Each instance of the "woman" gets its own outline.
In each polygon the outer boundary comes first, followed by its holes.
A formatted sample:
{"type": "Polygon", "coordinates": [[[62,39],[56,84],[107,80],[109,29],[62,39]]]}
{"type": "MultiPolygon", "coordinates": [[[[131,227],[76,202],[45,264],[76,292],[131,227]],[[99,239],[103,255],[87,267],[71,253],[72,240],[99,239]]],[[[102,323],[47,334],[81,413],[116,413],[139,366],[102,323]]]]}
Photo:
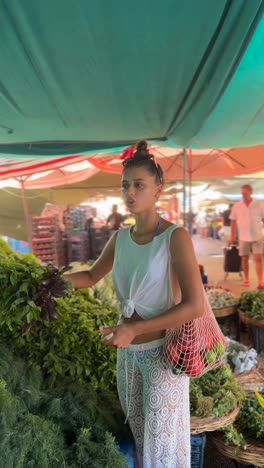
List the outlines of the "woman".
{"type": "Polygon", "coordinates": [[[147,151],[147,143],[143,141],[137,145],[137,150],[133,157],[123,162],[122,186],[123,198],[129,210],[135,217],[135,226],[115,233],[106,246],[101,256],[88,272],[75,274],[73,280],[74,287],[90,287],[113,269],[113,281],[121,306],[122,315],[118,326],[101,329],[105,344],[118,347],[117,368],[117,384],[120,401],[134,437],[137,454],[136,466],[147,468],[190,468],[190,425],[189,402],[189,378],[183,375],[179,376],[174,375],[165,357],[164,348],[165,334],[167,329],[177,327],[198,317],[203,314],[203,293],[200,275],[189,235],[185,230],[159,217],[156,211],[155,203],[159,199],[163,186],[163,175],[161,167],[155,163],[154,157],[147,151]],[[181,302],[175,306],[173,294],[178,285],[181,291],[181,302]]]}

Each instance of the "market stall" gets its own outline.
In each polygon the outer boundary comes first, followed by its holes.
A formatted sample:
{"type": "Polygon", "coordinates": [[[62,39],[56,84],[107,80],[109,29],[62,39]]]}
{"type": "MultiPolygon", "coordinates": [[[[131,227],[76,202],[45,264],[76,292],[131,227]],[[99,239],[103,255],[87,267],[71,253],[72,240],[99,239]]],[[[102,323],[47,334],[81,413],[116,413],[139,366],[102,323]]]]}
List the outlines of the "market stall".
{"type": "MultiPolygon", "coordinates": [[[[4,185],[2,234],[21,233],[19,238],[32,240],[36,255],[18,255],[0,241],[0,283],[1,291],[0,318],[1,462],[4,467],[100,467],[123,468],[128,465],[128,457],[121,454],[120,445],[132,441],[117,398],[115,374],[116,349],[103,346],[98,330],[101,325],[114,325],[120,316],[109,275],[98,286],[85,291],[74,291],[54,264],[64,264],[65,247],[73,260],[81,253],[89,256],[82,212],[66,210],[64,218],[57,214],[41,213],[46,201],[55,205],[78,204],[91,193],[106,189],[116,192],[120,173],[122,150],[142,137],[149,137],[158,162],[164,166],[166,178],[172,180],[182,178],[191,185],[196,174],[221,178],[225,175],[246,174],[263,169],[263,118],[261,97],[263,92],[263,0],[241,2],[178,1],[152,2],[136,1],[130,7],[119,1],[109,9],[109,2],[64,2],[63,10],[54,2],[41,3],[30,0],[26,3],[4,2],[1,32],[1,62],[0,151],[7,160],[0,179],[16,177],[14,192],[4,185]],[[70,172],[75,162],[82,165],[78,171],[79,183],[70,172]],[[75,183],[74,187],[50,189],[66,180],[75,183]],[[25,174],[25,157],[39,161],[30,161],[31,173],[25,174]],[[114,174],[108,182],[109,174],[101,177],[99,169],[108,170],[114,174]],[[23,229],[22,206],[27,227],[27,235],[23,229]],[[196,155],[197,148],[214,148],[196,155]],[[10,158],[18,159],[15,167],[11,167],[10,158]],[[166,153],[160,148],[167,142],[166,153]],[[67,228],[62,236],[62,222],[67,228]],[[27,188],[32,190],[29,201],[27,188]],[[51,168],[57,172],[53,178],[51,168]],[[98,176],[97,183],[91,181],[98,176]]],[[[261,394],[257,399],[245,398],[244,390],[249,383],[260,390],[252,379],[253,367],[239,372],[226,364],[192,381],[190,391],[192,419],[192,468],[203,467],[206,433],[210,431],[218,449],[230,457],[262,465],[259,455],[263,454],[263,415],[261,394]],[[225,431],[218,445],[216,429],[225,431]]],[[[242,298],[239,308],[253,320],[262,321],[262,308],[244,307],[242,298]]],[[[215,362],[220,358],[209,349],[209,357],[215,362]]],[[[240,360],[232,351],[231,364],[240,360]]],[[[251,350],[241,350],[246,361],[251,350]]],[[[260,364],[260,357],[256,356],[255,368],[260,364]]]]}
{"type": "MultiPolygon", "coordinates": [[[[18,239],[29,240],[31,236],[31,216],[40,214],[46,202],[61,205],[71,204],[75,205],[97,195],[114,196],[120,196],[120,176],[122,168],[122,160],[120,155],[106,152],[84,155],[65,156],[51,159],[46,156],[40,161],[35,158],[25,158],[19,162],[14,158],[0,160],[0,179],[1,195],[0,199],[1,233],[18,239]]],[[[199,195],[199,200],[204,199],[208,189],[213,187],[220,192],[230,192],[232,186],[238,187],[243,182],[229,179],[233,175],[249,174],[263,168],[264,148],[262,144],[254,147],[215,149],[193,150],[191,154],[187,153],[187,176],[203,184],[204,188],[199,195]],[[219,179],[220,175],[228,179],[219,179]]],[[[184,216],[184,207],[189,213],[192,208],[192,194],[197,198],[197,190],[195,186],[191,191],[183,186],[175,188],[169,186],[165,186],[166,202],[168,209],[172,214],[172,221],[180,221],[187,224],[192,224],[193,218],[184,216]],[[187,204],[184,200],[184,192],[189,201],[188,211],[187,204]],[[170,194],[166,189],[177,192],[170,194]],[[177,210],[174,208],[177,201],[177,210]],[[181,205],[179,211],[179,200],[181,205]]],[[[151,144],[150,149],[154,154],[158,163],[164,168],[166,183],[183,180],[183,168],[182,151],[168,146],[151,144]]],[[[261,191],[261,180],[258,184],[261,191]]],[[[215,229],[221,228],[219,223],[215,229]]]]}
{"type": "MultiPolygon", "coordinates": [[[[16,254],[1,240],[0,247],[0,260],[0,282],[3,293],[0,310],[1,329],[0,374],[4,395],[1,410],[7,419],[4,437],[6,463],[13,459],[12,446],[16,444],[16,456],[22,449],[26,459],[34,459],[41,456],[45,460],[47,453],[59,463],[85,453],[94,456],[90,440],[96,442],[96,456],[100,457],[107,443],[109,460],[119,468],[125,460],[116,449],[114,442],[106,432],[110,430],[121,442],[125,437],[126,445],[131,436],[126,428],[115,390],[115,348],[104,348],[97,330],[100,325],[110,325],[116,323],[119,313],[110,275],[90,291],[71,291],[56,268],[41,266],[33,256],[16,254]],[[33,450],[26,440],[31,440],[31,426],[34,422],[39,441],[33,450]],[[7,401],[16,402],[11,413],[7,413],[7,401]],[[19,413],[21,405],[26,405],[27,410],[22,419],[19,413]],[[64,451],[62,440],[67,435],[68,453],[64,451]],[[88,391],[90,397],[88,407],[86,396],[88,391]],[[18,436],[23,427],[23,437],[18,436]],[[93,427],[90,432],[84,427],[93,427]],[[45,439],[45,446],[40,442],[45,439]]],[[[264,384],[264,379],[260,372],[258,381],[251,378],[260,366],[257,354],[243,345],[229,340],[225,362],[221,367],[191,381],[190,391],[192,446],[192,459],[194,467],[202,467],[206,449],[206,433],[222,453],[234,459],[233,444],[240,447],[235,459],[259,463],[263,448],[264,415],[251,396],[250,404],[260,419],[256,427],[253,418],[251,424],[250,446],[253,434],[259,434],[254,453],[247,449],[243,438],[235,432],[247,411],[248,400],[244,400],[244,390],[260,390],[264,384]]],[[[233,297],[229,295],[221,296],[219,291],[207,290],[213,306],[232,306],[233,297]]],[[[74,271],[84,269],[88,266],[75,264],[74,271]]],[[[243,423],[243,434],[247,435],[248,426],[243,423]]]]}

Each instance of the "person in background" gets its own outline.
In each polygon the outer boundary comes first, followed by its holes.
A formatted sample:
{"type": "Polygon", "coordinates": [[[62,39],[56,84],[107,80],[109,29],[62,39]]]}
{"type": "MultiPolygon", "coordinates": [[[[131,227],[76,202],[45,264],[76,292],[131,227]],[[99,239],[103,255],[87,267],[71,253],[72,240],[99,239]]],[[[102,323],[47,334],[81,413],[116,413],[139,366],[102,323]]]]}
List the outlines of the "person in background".
{"type": "Polygon", "coordinates": [[[132,213],[131,215],[130,213],[125,215],[124,214],[124,219],[122,223],[122,227],[129,227],[134,225],[135,223],[135,218],[132,213]]]}
{"type": "Polygon", "coordinates": [[[188,231],[191,236],[196,233],[196,229],[195,224],[196,215],[191,211],[188,211],[186,215],[187,225],[188,231]]]}
{"type": "Polygon", "coordinates": [[[202,210],[199,212],[198,213],[196,217],[196,221],[201,238],[207,238],[208,232],[208,221],[205,209],[203,207],[202,210]]]}
{"type": "Polygon", "coordinates": [[[234,243],[236,239],[236,229],[238,229],[239,245],[239,253],[242,258],[242,268],[244,275],[244,286],[249,286],[249,256],[251,252],[253,253],[258,281],[258,289],[264,288],[263,277],[263,233],[264,211],[264,206],[263,202],[257,201],[252,198],[253,189],[251,185],[246,184],[241,187],[242,200],[238,202],[233,206],[230,217],[231,223],[231,231],[230,244],[234,243]]]}
{"type": "Polygon", "coordinates": [[[225,245],[228,245],[230,240],[231,230],[231,221],[230,217],[233,204],[229,204],[229,205],[228,209],[224,210],[221,214],[223,221],[223,226],[221,230],[221,234],[223,235],[223,238],[225,245]]]}
{"type": "Polygon", "coordinates": [[[124,217],[119,213],[118,212],[118,207],[117,205],[113,205],[112,208],[112,213],[108,216],[106,224],[109,231],[118,231],[124,219],[124,217]]]}
{"type": "Polygon", "coordinates": [[[179,211],[180,207],[179,205],[179,201],[176,195],[177,194],[173,194],[168,201],[168,209],[167,207],[168,213],[168,220],[173,223],[178,224],[179,218],[179,211]]]}

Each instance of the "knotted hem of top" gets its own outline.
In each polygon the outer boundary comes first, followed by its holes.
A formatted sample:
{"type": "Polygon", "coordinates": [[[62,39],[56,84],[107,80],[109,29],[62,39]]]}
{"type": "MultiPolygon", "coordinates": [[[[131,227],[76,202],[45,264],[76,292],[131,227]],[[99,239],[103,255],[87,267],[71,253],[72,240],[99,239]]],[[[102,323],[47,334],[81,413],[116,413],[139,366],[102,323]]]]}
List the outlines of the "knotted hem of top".
{"type": "Polygon", "coordinates": [[[124,299],[121,304],[122,314],[124,318],[131,318],[135,311],[135,305],[133,301],[134,300],[128,299],[124,299]]]}

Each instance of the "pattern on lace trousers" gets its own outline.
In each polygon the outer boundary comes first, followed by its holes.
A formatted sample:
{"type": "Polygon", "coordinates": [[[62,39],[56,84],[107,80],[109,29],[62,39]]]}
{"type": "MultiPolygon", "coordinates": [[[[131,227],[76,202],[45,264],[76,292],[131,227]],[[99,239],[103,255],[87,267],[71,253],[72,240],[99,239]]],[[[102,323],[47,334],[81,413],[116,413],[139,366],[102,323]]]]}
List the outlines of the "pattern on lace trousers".
{"type": "Polygon", "coordinates": [[[125,415],[128,415],[128,420],[135,442],[137,453],[137,468],[190,468],[190,423],[189,400],[189,379],[185,376],[175,376],[165,358],[163,346],[149,350],[136,351],[129,349],[119,349],[117,357],[117,383],[120,402],[125,415]]]}

